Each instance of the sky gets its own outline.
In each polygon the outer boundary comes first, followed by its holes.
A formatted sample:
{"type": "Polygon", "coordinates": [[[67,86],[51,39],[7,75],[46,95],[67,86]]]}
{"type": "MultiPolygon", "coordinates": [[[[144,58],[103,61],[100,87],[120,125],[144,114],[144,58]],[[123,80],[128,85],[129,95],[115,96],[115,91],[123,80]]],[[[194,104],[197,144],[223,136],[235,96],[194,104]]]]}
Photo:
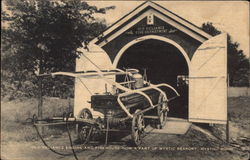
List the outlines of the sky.
{"type": "MultiPolygon", "coordinates": [[[[213,22],[214,26],[223,32],[229,33],[232,37],[232,39],[240,44],[239,48],[243,50],[246,56],[249,57],[249,3],[245,1],[184,1],[153,1],[155,2],[194,24],[200,26],[205,22],[213,22]]],[[[89,4],[94,5],[98,7],[105,7],[113,5],[117,7],[113,10],[108,11],[105,15],[96,15],[98,18],[105,19],[108,24],[112,24],[118,20],[123,16],[131,11],[139,5],[145,1],[109,1],[88,1],[89,4]]]]}

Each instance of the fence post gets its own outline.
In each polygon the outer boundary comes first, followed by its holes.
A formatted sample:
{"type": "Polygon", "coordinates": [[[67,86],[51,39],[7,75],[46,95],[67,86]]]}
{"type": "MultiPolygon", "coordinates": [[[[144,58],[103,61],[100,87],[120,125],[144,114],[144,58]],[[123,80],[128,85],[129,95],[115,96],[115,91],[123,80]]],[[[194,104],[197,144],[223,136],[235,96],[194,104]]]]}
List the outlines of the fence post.
{"type": "MultiPolygon", "coordinates": [[[[226,139],[227,143],[230,143],[230,139],[229,128],[229,119],[228,108],[228,104],[227,107],[227,116],[226,131],[226,139]]],[[[229,95],[229,73],[227,76],[227,99],[229,95]]]]}
{"type": "MultiPolygon", "coordinates": [[[[38,120],[42,120],[43,116],[43,111],[42,113],[43,109],[42,111],[43,105],[43,97],[42,93],[43,95],[42,86],[42,77],[40,77],[38,76],[39,89],[38,93],[39,91],[38,96],[38,120]]],[[[39,126],[38,129],[41,134],[43,134],[44,130],[45,129],[41,126],[39,126]]],[[[39,121],[38,122],[39,124],[39,121]]]]}

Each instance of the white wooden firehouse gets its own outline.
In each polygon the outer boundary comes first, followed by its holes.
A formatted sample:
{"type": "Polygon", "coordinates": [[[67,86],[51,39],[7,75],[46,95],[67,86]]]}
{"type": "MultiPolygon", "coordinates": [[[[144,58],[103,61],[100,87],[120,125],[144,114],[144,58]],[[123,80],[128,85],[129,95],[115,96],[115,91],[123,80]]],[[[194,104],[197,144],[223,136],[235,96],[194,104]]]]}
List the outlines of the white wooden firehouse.
{"type": "MultiPolygon", "coordinates": [[[[192,122],[227,124],[227,40],[226,33],[213,37],[205,32],[195,25],[182,18],[170,11],[154,2],[147,1],[136,8],[109,27],[99,36],[94,39],[84,48],[78,48],[85,55],[76,60],[76,71],[95,70],[96,66],[89,62],[86,57],[94,62],[97,66],[103,70],[109,70],[115,68],[136,68],[140,70],[142,74],[147,73],[148,79],[155,83],[166,83],[170,84],[178,90],[181,96],[178,103],[180,107],[174,108],[169,108],[173,110],[173,115],[179,114],[186,111],[186,118],[192,122]]],[[[79,79],[76,79],[75,84],[74,116],[78,116],[83,108],[89,108],[91,111],[90,102],[90,94],[81,84],[79,79]]],[[[92,79],[82,79],[93,94],[102,92],[106,83],[100,79],[92,79]]],[[[107,85],[106,90],[112,90],[112,86],[107,85]]],[[[93,116],[98,116],[98,113],[93,112],[93,116]]],[[[114,79],[114,76],[110,76],[109,79],[114,79]]]]}

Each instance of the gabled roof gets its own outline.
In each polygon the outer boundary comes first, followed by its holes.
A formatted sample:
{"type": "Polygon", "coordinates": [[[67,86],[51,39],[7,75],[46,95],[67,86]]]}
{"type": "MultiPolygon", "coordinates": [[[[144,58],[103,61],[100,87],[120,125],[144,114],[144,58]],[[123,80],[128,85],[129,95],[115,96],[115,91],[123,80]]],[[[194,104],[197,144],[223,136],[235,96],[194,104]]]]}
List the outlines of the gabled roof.
{"type": "MultiPolygon", "coordinates": [[[[179,29],[186,33],[190,35],[194,38],[201,42],[203,42],[208,39],[212,37],[212,36],[208,34],[201,29],[197,26],[188,21],[172,12],[156,3],[155,3],[151,1],[146,1],[124,16],[106,29],[100,36],[100,37],[104,37],[108,36],[105,43],[107,43],[108,37],[110,37],[110,33],[114,31],[115,30],[119,30],[120,27],[130,20],[136,16],[142,11],[147,8],[151,7],[151,11],[149,8],[148,12],[150,12],[156,15],[157,16],[161,17],[161,19],[167,22],[172,21],[172,25],[174,24],[178,24],[179,26],[178,30],[179,29]],[[189,34],[192,32],[194,34],[189,34]],[[200,38],[197,37],[202,37],[200,38]]],[[[98,38],[99,36],[97,37],[91,41],[91,43],[95,43],[99,40],[98,38]]],[[[135,23],[134,23],[130,25],[131,28],[131,25],[135,25],[135,23]]],[[[114,35],[112,39],[114,39],[114,35]]]]}

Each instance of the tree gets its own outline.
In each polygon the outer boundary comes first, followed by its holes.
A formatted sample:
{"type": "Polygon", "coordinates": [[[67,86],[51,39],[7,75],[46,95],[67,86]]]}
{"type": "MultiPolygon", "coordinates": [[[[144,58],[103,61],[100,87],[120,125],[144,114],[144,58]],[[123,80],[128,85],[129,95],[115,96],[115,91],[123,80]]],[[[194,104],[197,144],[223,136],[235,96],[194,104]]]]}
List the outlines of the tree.
{"type": "MultiPolygon", "coordinates": [[[[227,52],[228,58],[228,64],[227,69],[228,67],[229,81],[229,85],[232,86],[249,86],[249,76],[250,72],[249,71],[249,61],[244,54],[243,50],[239,49],[239,44],[238,42],[234,42],[232,41],[232,37],[228,34],[227,44],[228,54],[227,52]]],[[[206,32],[213,36],[215,36],[221,33],[211,22],[207,22],[202,24],[202,29],[206,32]]]]}
{"type": "MultiPolygon", "coordinates": [[[[2,18],[5,23],[7,23],[8,27],[2,27],[2,48],[1,69],[2,80],[8,81],[17,90],[24,86],[24,82],[29,82],[36,86],[36,81],[33,74],[39,69],[41,73],[60,71],[74,71],[75,63],[75,59],[81,54],[76,51],[77,48],[82,47],[82,43],[87,44],[89,40],[98,35],[106,26],[104,22],[96,20],[94,14],[98,13],[105,14],[107,10],[115,8],[114,7],[98,8],[80,0],[13,0],[9,0],[4,2],[10,12],[9,14],[3,11],[2,12],[2,18]]],[[[6,88],[2,82],[1,86],[6,88]]]]}

